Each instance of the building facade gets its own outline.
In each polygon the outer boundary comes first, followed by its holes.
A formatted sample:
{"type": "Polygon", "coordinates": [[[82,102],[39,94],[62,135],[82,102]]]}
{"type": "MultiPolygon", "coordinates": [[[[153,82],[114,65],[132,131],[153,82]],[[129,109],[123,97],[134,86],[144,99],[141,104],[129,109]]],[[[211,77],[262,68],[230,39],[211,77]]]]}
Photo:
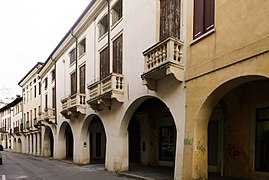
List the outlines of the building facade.
{"type": "Polygon", "coordinates": [[[25,77],[18,83],[22,90],[23,103],[22,116],[22,121],[23,135],[21,139],[20,138],[22,145],[22,153],[24,153],[36,155],[40,155],[41,153],[41,130],[38,121],[38,119],[41,114],[41,82],[39,77],[38,74],[39,69],[42,67],[43,63],[39,62],[25,75],[25,77]]]}
{"type": "Polygon", "coordinates": [[[183,171],[185,179],[208,179],[212,173],[228,177],[234,177],[246,179],[268,179],[269,175],[268,123],[269,113],[268,103],[269,101],[268,91],[269,85],[268,56],[269,30],[266,18],[268,14],[269,3],[265,1],[220,1],[210,0],[208,1],[196,0],[186,1],[187,5],[187,37],[186,42],[187,46],[186,91],[186,112],[183,171]]]}
{"type": "Polygon", "coordinates": [[[10,149],[14,150],[17,148],[16,145],[16,135],[20,135],[19,126],[21,121],[22,121],[21,117],[22,119],[22,96],[21,98],[18,94],[16,98],[12,102],[8,103],[0,109],[0,129],[1,143],[5,149],[10,149]]]}
{"type": "Polygon", "coordinates": [[[176,0],[163,0],[159,1],[151,0],[132,1],[114,0],[93,0],[50,55],[44,64],[39,62],[33,67],[19,83],[22,88],[22,108],[15,110],[22,116],[14,117],[14,140],[12,149],[16,152],[70,160],[78,164],[102,163],[108,171],[128,171],[136,164],[151,166],[164,166],[173,169],[174,179],[182,179],[182,168],[184,140],[185,104],[185,85],[184,80],[185,64],[184,45],[185,33],[182,20],[183,2],[176,0]]]}

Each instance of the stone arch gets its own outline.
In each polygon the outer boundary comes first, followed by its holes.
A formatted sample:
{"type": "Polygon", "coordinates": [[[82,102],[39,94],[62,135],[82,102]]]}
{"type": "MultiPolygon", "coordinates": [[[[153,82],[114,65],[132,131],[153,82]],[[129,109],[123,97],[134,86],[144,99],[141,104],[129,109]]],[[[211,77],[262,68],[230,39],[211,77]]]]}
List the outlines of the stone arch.
{"type": "Polygon", "coordinates": [[[101,163],[103,164],[105,159],[106,153],[106,132],[105,128],[104,123],[100,117],[98,115],[94,114],[90,114],[85,120],[82,126],[81,134],[80,138],[80,142],[84,144],[80,145],[83,147],[81,154],[82,155],[80,159],[81,159],[79,163],[82,164],[97,163],[101,163]],[[102,155],[99,159],[99,161],[97,161],[96,157],[92,155],[96,153],[96,150],[94,151],[97,145],[100,145],[101,149],[101,153],[102,155]],[[98,144],[97,140],[96,141],[97,135],[99,139],[100,138],[101,144],[98,144]],[[93,163],[93,158],[95,158],[95,160],[93,163]],[[100,137],[98,136],[101,135],[100,137]],[[94,141],[95,143],[92,142],[94,141]]]}
{"type": "Polygon", "coordinates": [[[13,143],[13,151],[16,152],[17,152],[17,145],[16,138],[14,138],[13,143]]]}
{"type": "Polygon", "coordinates": [[[72,127],[67,121],[64,121],[61,125],[59,129],[59,134],[58,141],[59,145],[58,150],[58,158],[60,159],[64,159],[68,158],[73,159],[74,145],[74,139],[72,127]],[[71,141],[72,139],[71,146],[69,148],[73,147],[71,148],[73,149],[67,149],[68,143],[67,145],[69,138],[68,138],[69,136],[71,141]],[[66,132],[66,131],[70,131],[68,135],[66,132]],[[72,157],[68,157],[69,154],[72,157]]]}
{"type": "MultiPolygon", "coordinates": [[[[217,104],[224,96],[237,87],[246,83],[259,80],[266,80],[267,77],[259,75],[246,75],[244,76],[239,76],[228,79],[224,82],[220,82],[214,87],[208,91],[208,94],[203,96],[203,101],[198,108],[198,112],[196,116],[194,131],[193,142],[192,167],[192,175],[194,179],[199,178],[203,178],[208,179],[208,156],[207,152],[208,148],[208,141],[207,143],[208,135],[207,133],[209,120],[214,108],[217,104]]],[[[236,100],[232,100],[236,103],[236,100]]]]}
{"type": "Polygon", "coordinates": [[[119,134],[119,143],[123,150],[123,156],[125,156],[122,162],[126,161],[126,164],[122,164],[126,170],[130,170],[131,162],[138,162],[142,165],[165,166],[174,167],[171,170],[171,175],[175,166],[176,140],[177,135],[176,126],[175,120],[170,110],[164,101],[154,96],[144,96],[139,98],[131,103],[123,117],[123,119],[120,125],[119,134]],[[162,138],[164,130],[168,134],[167,136],[171,137],[171,142],[163,142],[162,138]],[[140,154],[136,157],[131,157],[138,152],[131,152],[130,150],[135,148],[135,146],[131,146],[136,143],[140,154]],[[134,137],[139,139],[139,142],[132,141],[129,137],[134,137]],[[170,157],[163,155],[165,154],[171,154],[170,157]],[[143,110],[145,107],[145,111],[143,110]]]}
{"type": "Polygon", "coordinates": [[[45,157],[53,157],[54,153],[54,137],[52,129],[48,126],[45,127],[44,138],[44,144],[43,153],[45,157]]]}

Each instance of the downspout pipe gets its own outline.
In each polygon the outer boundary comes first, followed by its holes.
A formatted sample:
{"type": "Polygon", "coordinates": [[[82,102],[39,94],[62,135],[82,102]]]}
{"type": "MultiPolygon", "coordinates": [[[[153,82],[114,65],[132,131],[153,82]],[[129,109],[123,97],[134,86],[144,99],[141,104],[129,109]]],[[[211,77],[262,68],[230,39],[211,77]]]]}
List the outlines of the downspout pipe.
{"type": "Polygon", "coordinates": [[[76,69],[75,67],[76,71],[75,69],[76,73],[75,75],[76,77],[76,87],[77,95],[79,91],[78,84],[78,62],[77,61],[78,57],[77,59],[78,55],[78,50],[77,52],[78,46],[78,37],[75,36],[73,32],[73,29],[71,29],[71,35],[75,40],[76,45],[75,50],[75,55],[76,53],[75,59],[75,63],[76,69]]]}
{"type": "Polygon", "coordinates": [[[110,30],[111,32],[110,25],[110,0],[107,0],[107,7],[108,5],[107,9],[108,7],[107,11],[108,15],[107,13],[108,27],[108,37],[107,35],[108,39],[108,60],[110,64],[109,67],[112,67],[112,69],[110,71],[112,72],[113,71],[113,66],[112,62],[110,62],[111,57],[110,56],[110,50],[111,52],[110,45],[110,37],[111,35],[110,30]]]}
{"type": "Polygon", "coordinates": [[[51,61],[54,63],[54,67],[55,79],[54,80],[55,84],[54,82],[55,86],[54,84],[55,92],[55,102],[56,100],[55,105],[55,125],[57,125],[57,92],[56,94],[57,86],[57,82],[56,67],[56,62],[52,57],[51,55],[50,59],[51,57],[51,61]]]}

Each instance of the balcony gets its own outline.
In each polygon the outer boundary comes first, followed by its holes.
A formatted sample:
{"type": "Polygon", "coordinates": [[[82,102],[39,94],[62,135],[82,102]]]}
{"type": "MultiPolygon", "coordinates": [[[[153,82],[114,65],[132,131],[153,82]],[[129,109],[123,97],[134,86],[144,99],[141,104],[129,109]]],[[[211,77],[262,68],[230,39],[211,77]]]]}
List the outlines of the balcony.
{"type": "Polygon", "coordinates": [[[55,124],[55,108],[49,108],[45,109],[43,119],[44,117],[44,120],[50,124],[55,124]]]}
{"type": "Polygon", "coordinates": [[[0,128],[0,133],[9,133],[7,132],[5,127],[1,127],[3,128],[0,128]]]}
{"type": "Polygon", "coordinates": [[[25,126],[25,128],[29,130],[30,129],[30,125],[29,121],[26,121],[25,126]]]}
{"type": "Polygon", "coordinates": [[[171,37],[169,37],[163,41],[156,44],[144,52],[143,53],[145,60],[144,72],[141,76],[144,85],[145,85],[151,90],[152,90],[156,91],[158,87],[158,80],[160,80],[171,75],[172,75],[177,81],[182,82],[184,78],[184,67],[182,61],[182,48],[183,44],[181,41],[171,37]]]}
{"type": "Polygon", "coordinates": [[[20,132],[24,132],[23,129],[23,123],[21,123],[20,126],[20,132]]]}
{"type": "Polygon", "coordinates": [[[119,102],[123,102],[124,100],[124,91],[123,86],[124,88],[123,80],[124,78],[122,74],[111,73],[110,75],[100,81],[98,81],[92,84],[88,85],[89,95],[89,99],[87,102],[91,107],[92,109],[97,110],[101,110],[101,105],[103,105],[106,107],[111,108],[111,103],[113,99],[117,100],[119,102]]]}
{"type": "Polygon", "coordinates": [[[71,115],[77,118],[78,118],[79,115],[85,115],[86,113],[86,95],[84,94],[79,93],[72,95],[65,98],[61,100],[62,104],[62,109],[61,113],[65,118],[70,119],[71,117],[71,115]]]}
{"type": "Polygon", "coordinates": [[[17,126],[18,127],[14,127],[14,133],[17,133],[15,134],[19,133],[19,127],[17,126]]]}

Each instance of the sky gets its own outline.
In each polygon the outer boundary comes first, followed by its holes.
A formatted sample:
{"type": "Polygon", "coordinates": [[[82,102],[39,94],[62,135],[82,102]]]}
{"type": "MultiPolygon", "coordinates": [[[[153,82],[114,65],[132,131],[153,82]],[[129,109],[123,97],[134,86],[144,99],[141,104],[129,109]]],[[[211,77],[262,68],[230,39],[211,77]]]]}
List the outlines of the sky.
{"type": "Polygon", "coordinates": [[[9,101],[18,94],[21,94],[21,89],[18,84],[18,83],[31,69],[37,62],[45,62],[57,45],[79,17],[90,2],[92,0],[8,0],[0,2],[0,50],[1,54],[0,59],[0,100],[9,101]]]}

